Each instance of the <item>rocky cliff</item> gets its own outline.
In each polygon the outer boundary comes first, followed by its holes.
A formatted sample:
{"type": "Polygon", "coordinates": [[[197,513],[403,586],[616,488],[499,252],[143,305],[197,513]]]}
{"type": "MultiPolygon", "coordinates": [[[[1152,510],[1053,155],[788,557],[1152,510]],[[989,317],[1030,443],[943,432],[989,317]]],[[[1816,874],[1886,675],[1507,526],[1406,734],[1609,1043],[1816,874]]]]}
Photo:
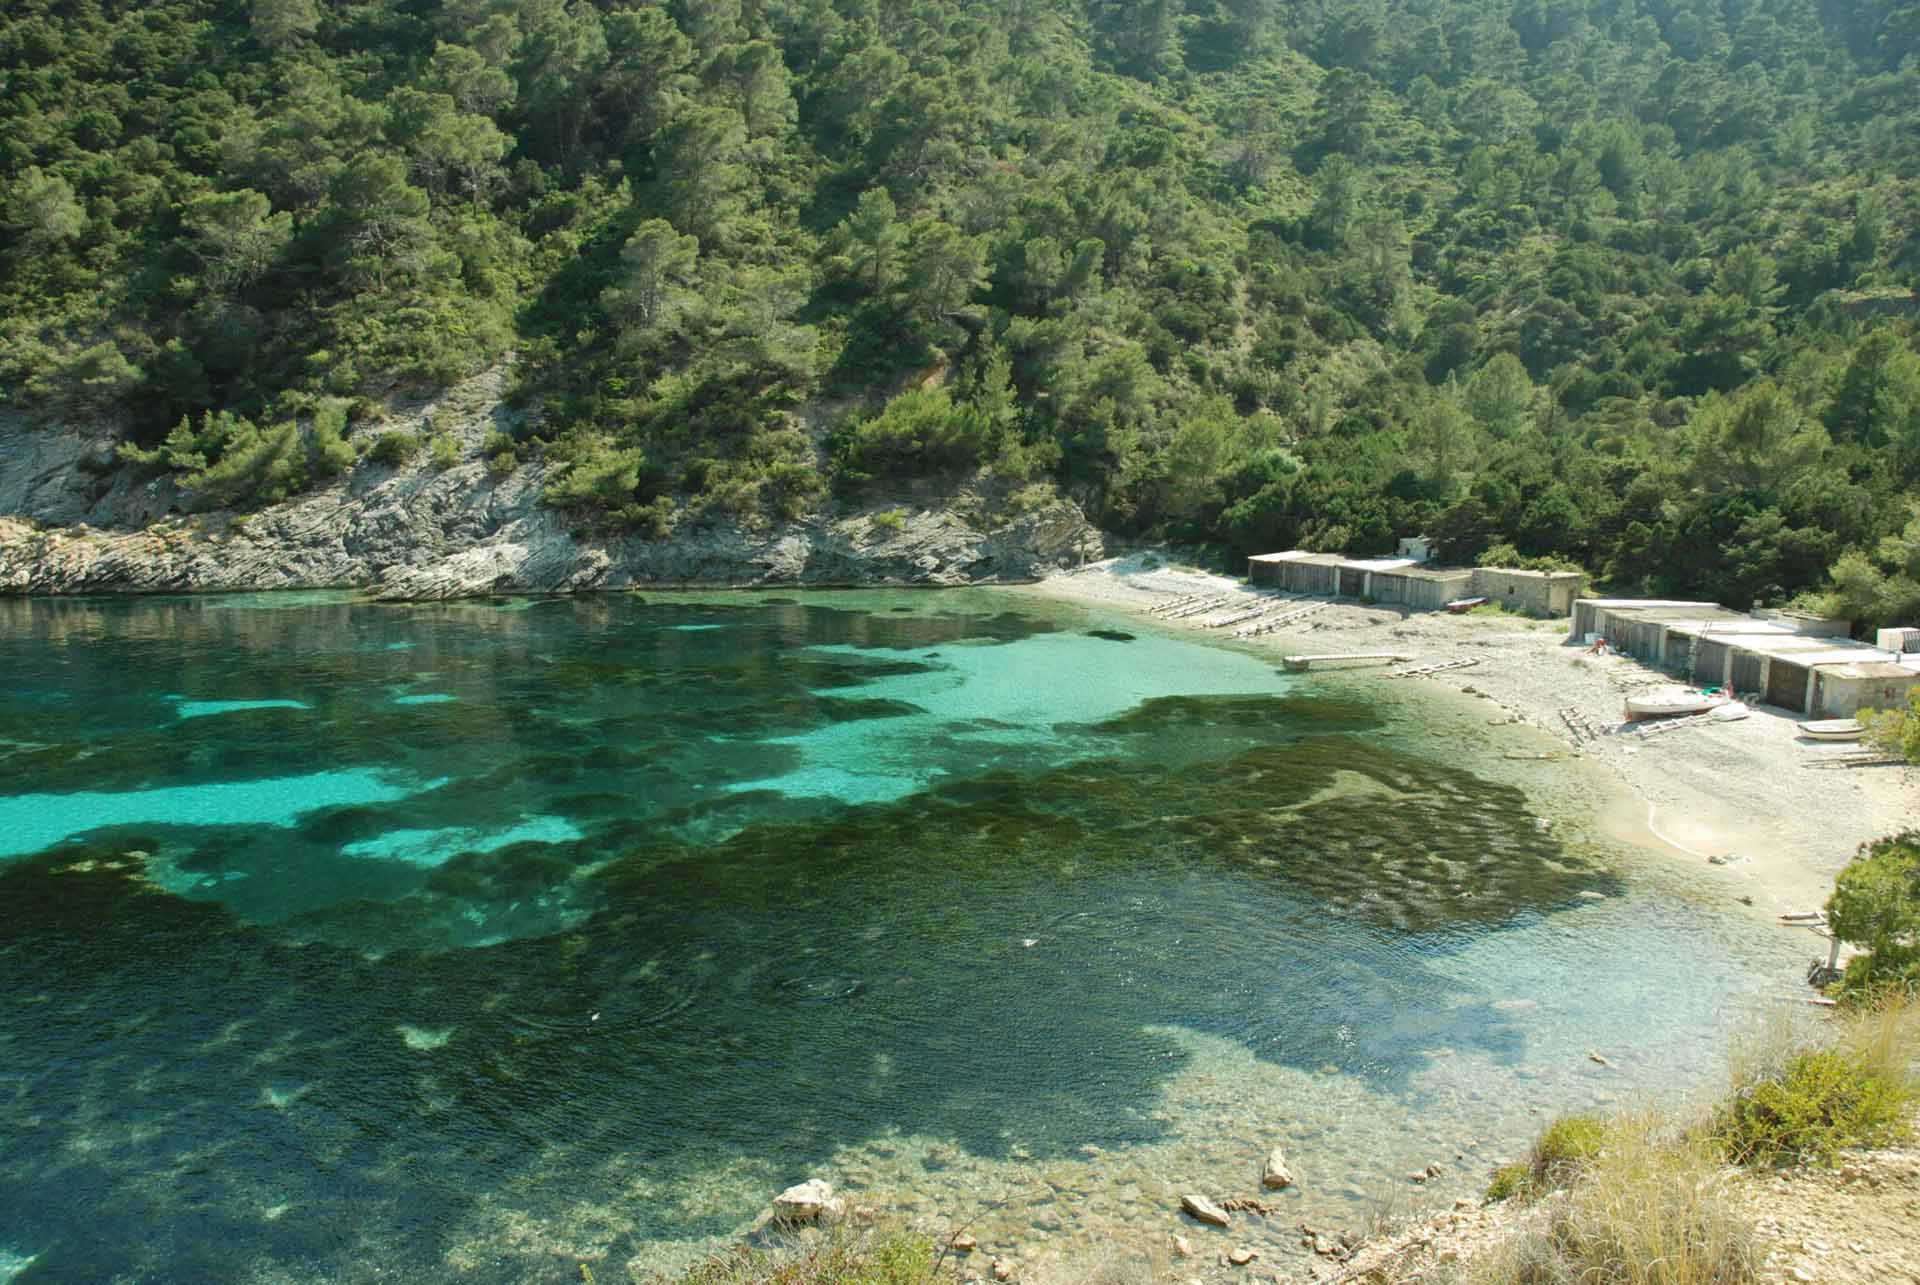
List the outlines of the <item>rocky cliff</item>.
{"type": "Polygon", "coordinates": [[[1023,581],[1102,555],[1100,536],[1076,506],[1058,499],[1020,505],[980,488],[888,498],[887,503],[779,522],[759,516],[691,515],[665,539],[574,533],[566,515],[539,503],[547,467],[536,462],[496,476],[479,456],[486,428],[502,420],[496,371],[380,426],[452,433],[460,455],[450,468],[425,459],[395,469],[364,460],[328,487],[255,512],[183,515],[183,497],[171,479],[145,479],[112,464],[110,433],[30,428],[18,420],[0,421],[0,592],[53,594],[359,588],[390,598],[440,598],[506,592],[609,590],[639,586],[950,585],[1023,581]]]}

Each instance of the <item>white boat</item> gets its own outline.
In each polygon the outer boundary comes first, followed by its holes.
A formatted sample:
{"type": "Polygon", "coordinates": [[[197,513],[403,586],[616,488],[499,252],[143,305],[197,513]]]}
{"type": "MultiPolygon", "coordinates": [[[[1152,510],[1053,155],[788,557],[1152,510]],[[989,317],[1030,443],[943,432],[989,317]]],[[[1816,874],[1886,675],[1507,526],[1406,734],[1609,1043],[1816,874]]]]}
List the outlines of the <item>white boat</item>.
{"type": "Polygon", "coordinates": [[[1826,741],[1848,741],[1860,739],[1864,732],[1864,727],[1857,719],[1836,719],[1804,722],[1798,725],[1799,734],[1812,739],[1826,741]]]}
{"type": "Polygon", "coordinates": [[[1710,694],[1694,690],[1683,690],[1634,695],[1626,700],[1626,721],[1633,721],[1704,713],[1729,704],[1729,697],[1719,692],[1710,694]]]}

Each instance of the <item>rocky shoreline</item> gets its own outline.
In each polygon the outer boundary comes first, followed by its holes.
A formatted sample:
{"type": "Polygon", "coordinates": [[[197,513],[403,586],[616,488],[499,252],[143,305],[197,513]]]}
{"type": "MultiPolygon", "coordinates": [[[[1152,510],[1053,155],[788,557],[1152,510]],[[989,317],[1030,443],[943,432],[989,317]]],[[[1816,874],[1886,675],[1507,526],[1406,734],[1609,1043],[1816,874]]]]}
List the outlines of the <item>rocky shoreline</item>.
{"type": "Polygon", "coordinates": [[[0,593],[47,595],[361,589],[387,599],[440,599],[494,594],[683,587],[947,586],[1021,583],[1103,556],[1102,537],[1076,505],[1054,496],[1023,503],[982,483],[778,523],[755,515],[693,515],[664,539],[575,531],[566,514],[540,503],[549,467],[536,461],[497,475],[481,456],[486,431],[502,421],[499,372],[490,372],[379,426],[451,435],[458,449],[457,462],[442,468],[427,453],[398,468],[363,460],[332,484],[254,512],[185,514],[184,497],[172,479],[146,479],[112,462],[113,435],[105,430],[34,429],[15,417],[0,421],[0,593]]]}

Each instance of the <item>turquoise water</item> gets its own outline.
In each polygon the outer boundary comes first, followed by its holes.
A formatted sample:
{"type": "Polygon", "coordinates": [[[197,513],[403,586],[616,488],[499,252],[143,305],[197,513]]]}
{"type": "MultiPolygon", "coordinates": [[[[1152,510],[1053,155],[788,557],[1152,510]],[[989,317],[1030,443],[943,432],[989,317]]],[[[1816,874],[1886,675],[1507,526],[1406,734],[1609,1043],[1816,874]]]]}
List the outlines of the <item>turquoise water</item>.
{"type": "Polygon", "coordinates": [[[1363,1196],[1436,1158],[1464,1189],[1558,1106],[1681,1092],[1711,1072],[1727,1031],[1791,974],[1798,948],[1751,922],[1670,895],[1622,853],[1533,823],[1535,804],[1475,770],[1470,748],[1407,705],[1276,673],[1269,660],[1006,594],[547,598],[400,608],[320,596],[0,603],[0,1129],[0,1279],[578,1279],[581,1260],[646,1275],[749,1232],[775,1190],[815,1174],[912,1221],[970,1221],[985,1242],[1062,1273],[1089,1247],[1136,1235],[1163,1244],[1182,1184],[1234,1195],[1266,1146],[1284,1142],[1305,1178],[1283,1214],[1241,1236],[1280,1260],[1299,1220],[1352,1219],[1363,1196]]]}

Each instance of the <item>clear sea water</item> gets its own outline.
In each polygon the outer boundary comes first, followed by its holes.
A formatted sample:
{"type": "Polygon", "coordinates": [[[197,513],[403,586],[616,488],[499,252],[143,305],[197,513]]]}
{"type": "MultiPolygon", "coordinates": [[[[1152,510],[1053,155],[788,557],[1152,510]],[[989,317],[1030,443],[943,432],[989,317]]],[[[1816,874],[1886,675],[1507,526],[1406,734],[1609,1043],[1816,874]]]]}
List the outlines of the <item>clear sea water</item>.
{"type": "Polygon", "coordinates": [[[1682,1095],[1713,1077],[1726,1037],[1785,991],[1802,947],[1601,842],[1501,778],[1498,734],[1383,683],[1283,675],[1265,658],[1005,592],[615,597],[397,606],[319,595],[0,604],[0,1280],[580,1280],[580,1262],[643,1278],[749,1234],[779,1188],[818,1175],[877,1208],[939,1230],[964,1222],[993,1249],[1059,1270],[1111,1243],[1164,1243],[1182,1189],[1254,1196],[1265,1147],[1284,1144],[1303,1178],[1277,1215],[1237,1233],[1279,1265],[1303,1220],[1345,1226],[1410,1169],[1441,1161],[1446,1195],[1474,1188],[1556,1108],[1682,1095]]]}

